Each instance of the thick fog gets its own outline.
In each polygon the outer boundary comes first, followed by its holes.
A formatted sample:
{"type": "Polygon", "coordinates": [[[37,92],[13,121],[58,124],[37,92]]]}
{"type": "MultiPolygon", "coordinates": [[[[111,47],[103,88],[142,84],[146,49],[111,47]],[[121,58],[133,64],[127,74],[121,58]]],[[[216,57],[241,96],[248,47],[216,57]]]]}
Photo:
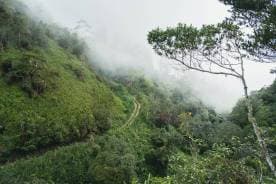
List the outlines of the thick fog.
{"type": "MultiPolygon", "coordinates": [[[[94,63],[100,64],[104,68],[118,70],[123,69],[133,69],[143,71],[148,75],[157,79],[167,81],[177,81],[176,86],[186,88],[188,84],[191,88],[193,93],[206,103],[214,107],[220,111],[229,111],[240,97],[242,97],[242,87],[239,81],[230,77],[218,76],[212,76],[196,72],[190,72],[174,71],[173,66],[165,59],[161,58],[155,54],[147,43],[147,33],[151,30],[157,27],[164,28],[168,26],[174,26],[180,22],[200,26],[203,24],[217,23],[222,20],[228,15],[227,8],[216,0],[115,0],[21,0],[31,7],[32,11],[38,15],[46,16],[51,20],[61,25],[72,29],[79,25],[81,34],[84,35],[91,48],[91,57],[94,63]],[[84,21],[88,23],[91,27],[84,25],[84,21]],[[82,20],[81,24],[77,22],[82,20]]],[[[249,63],[247,70],[247,77],[250,90],[255,90],[267,85],[271,84],[275,76],[268,73],[273,65],[249,63]]]]}

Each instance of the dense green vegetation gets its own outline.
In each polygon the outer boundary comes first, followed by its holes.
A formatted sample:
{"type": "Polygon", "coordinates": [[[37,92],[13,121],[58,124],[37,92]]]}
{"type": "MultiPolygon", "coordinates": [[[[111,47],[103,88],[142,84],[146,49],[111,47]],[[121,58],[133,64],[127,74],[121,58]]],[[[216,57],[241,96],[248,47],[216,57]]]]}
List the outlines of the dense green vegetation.
{"type": "MultiPolygon", "coordinates": [[[[124,107],[120,99],[113,94],[109,87],[99,80],[86,61],[79,59],[80,55],[73,50],[66,48],[62,48],[60,44],[46,34],[42,33],[33,39],[35,34],[32,29],[36,27],[44,30],[40,23],[38,24],[30,19],[24,14],[12,6],[13,1],[1,1],[1,10],[0,17],[5,19],[6,23],[0,25],[0,30],[8,29],[13,31],[7,31],[5,36],[6,40],[3,49],[0,53],[0,72],[1,76],[0,81],[0,143],[1,147],[0,152],[0,159],[2,162],[25,154],[56,145],[72,142],[83,139],[90,134],[101,134],[111,127],[111,123],[118,122],[125,119],[124,107]],[[20,41],[16,35],[20,34],[23,26],[31,37],[25,36],[30,46],[26,48],[20,41]],[[35,39],[43,39],[43,45],[39,44],[35,39]],[[19,26],[17,21],[20,21],[20,28],[19,26]]],[[[73,35],[69,35],[68,39],[73,38],[73,35]]],[[[68,45],[72,45],[70,41],[69,40],[68,45]]]]}
{"type": "MultiPolygon", "coordinates": [[[[167,88],[164,84],[157,83],[133,72],[127,72],[121,75],[108,72],[104,72],[89,65],[85,53],[86,48],[82,41],[74,34],[57,26],[34,21],[24,13],[25,6],[17,2],[9,0],[0,0],[0,34],[2,50],[0,52],[0,158],[0,184],[30,183],[34,184],[71,183],[119,184],[127,183],[164,184],[225,183],[229,184],[276,183],[263,159],[247,118],[247,109],[243,98],[239,101],[230,115],[220,115],[190,94],[183,93],[176,89],[167,88]],[[140,107],[134,119],[130,124],[126,124],[135,110],[134,102],[139,103],[140,107]]],[[[251,95],[254,113],[262,130],[262,135],[268,140],[269,152],[274,154],[276,150],[275,134],[276,96],[276,81],[272,86],[263,89],[251,95]]]]}
{"type": "Polygon", "coordinates": [[[223,182],[228,183],[256,183],[260,174],[269,173],[259,157],[255,156],[258,151],[253,137],[247,135],[248,130],[232,123],[219,116],[212,110],[206,107],[201,103],[176,91],[171,91],[142,78],[131,80],[121,75],[112,82],[111,87],[116,94],[127,95],[135,95],[142,107],[139,117],[134,124],[124,129],[114,127],[104,136],[94,138],[86,143],[76,144],[51,151],[42,156],[25,160],[20,160],[2,167],[0,173],[4,173],[0,178],[6,179],[3,181],[26,181],[31,182],[40,181],[59,183],[73,183],[77,181],[81,183],[124,183],[141,183],[145,182],[154,183],[193,183],[197,182],[202,183],[206,182],[215,183],[223,182]],[[60,159],[65,160],[57,165],[54,164],[60,159]],[[58,175],[62,177],[54,177],[58,175]]]}
{"type": "MultiPolygon", "coordinates": [[[[275,133],[276,129],[275,125],[276,111],[276,101],[275,97],[276,91],[276,83],[275,81],[272,85],[266,88],[261,89],[261,90],[256,92],[251,95],[252,100],[254,103],[254,107],[255,111],[254,113],[258,122],[262,129],[262,133],[265,138],[267,142],[270,153],[274,156],[276,151],[275,133]]],[[[248,129],[249,123],[248,125],[248,121],[246,117],[246,110],[244,102],[244,100],[240,100],[234,108],[230,116],[230,119],[237,124],[245,129],[248,129]]],[[[273,158],[273,162],[276,163],[276,160],[275,155],[273,158]]]]}

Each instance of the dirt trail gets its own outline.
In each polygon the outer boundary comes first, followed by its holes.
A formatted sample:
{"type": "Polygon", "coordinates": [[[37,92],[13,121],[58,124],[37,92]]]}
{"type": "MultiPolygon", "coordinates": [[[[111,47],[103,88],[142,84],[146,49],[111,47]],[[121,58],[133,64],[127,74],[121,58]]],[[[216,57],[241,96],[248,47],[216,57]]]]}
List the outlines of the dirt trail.
{"type": "Polygon", "coordinates": [[[130,126],[134,123],[140,112],[141,106],[139,102],[134,98],[134,109],[130,117],[124,125],[120,127],[120,131],[121,130],[130,126]]]}

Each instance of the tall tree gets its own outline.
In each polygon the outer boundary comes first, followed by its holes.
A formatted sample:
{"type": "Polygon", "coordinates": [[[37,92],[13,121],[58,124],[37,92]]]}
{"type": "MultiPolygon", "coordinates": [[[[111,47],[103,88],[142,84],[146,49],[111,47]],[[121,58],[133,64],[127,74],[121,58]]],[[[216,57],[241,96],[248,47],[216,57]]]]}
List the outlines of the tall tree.
{"type": "Polygon", "coordinates": [[[232,16],[228,19],[230,19],[234,22],[238,23],[240,26],[244,26],[250,29],[252,31],[248,35],[248,50],[253,53],[262,58],[266,58],[270,62],[276,62],[276,0],[218,0],[227,5],[231,5],[231,10],[232,16]]]}
{"type": "Polygon", "coordinates": [[[256,56],[247,50],[247,41],[244,33],[239,29],[241,28],[230,21],[223,21],[225,22],[215,25],[206,25],[199,29],[195,27],[181,24],[174,28],[167,28],[166,30],[156,29],[151,31],[148,35],[148,41],[153,47],[156,53],[167,58],[174,63],[180,66],[186,70],[193,70],[206,73],[220,75],[231,76],[240,80],[244,88],[244,95],[245,95],[248,112],[248,120],[252,125],[262,152],[268,165],[275,176],[276,176],[275,166],[274,166],[270,156],[265,142],[261,135],[260,129],[257,124],[256,120],[253,115],[253,108],[248,92],[248,88],[245,76],[245,63],[251,61],[256,61],[256,56]]]}

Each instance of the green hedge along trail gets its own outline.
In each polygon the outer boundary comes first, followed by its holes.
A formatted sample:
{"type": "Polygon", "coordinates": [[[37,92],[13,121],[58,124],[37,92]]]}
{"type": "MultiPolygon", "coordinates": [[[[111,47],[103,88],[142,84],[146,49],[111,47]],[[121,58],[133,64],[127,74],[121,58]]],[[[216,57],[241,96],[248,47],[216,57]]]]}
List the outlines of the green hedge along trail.
{"type": "MultiPolygon", "coordinates": [[[[68,144],[62,145],[53,146],[40,150],[38,150],[28,155],[21,156],[16,158],[14,158],[6,162],[2,163],[0,163],[0,167],[1,166],[13,163],[21,159],[26,159],[30,158],[37,157],[41,156],[50,151],[54,151],[60,148],[65,147],[71,146],[78,143],[85,143],[92,140],[93,142],[93,137],[92,137],[88,135],[85,139],[81,140],[74,141],[68,144]]],[[[135,97],[133,101],[134,105],[134,109],[127,121],[120,127],[116,130],[123,130],[128,127],[129,127],[133,124],[140,113],[141,106],[139,102],[138,102],[135,97]]],[[[92,135],[91,133],[90,135],[92,135]]]]}

